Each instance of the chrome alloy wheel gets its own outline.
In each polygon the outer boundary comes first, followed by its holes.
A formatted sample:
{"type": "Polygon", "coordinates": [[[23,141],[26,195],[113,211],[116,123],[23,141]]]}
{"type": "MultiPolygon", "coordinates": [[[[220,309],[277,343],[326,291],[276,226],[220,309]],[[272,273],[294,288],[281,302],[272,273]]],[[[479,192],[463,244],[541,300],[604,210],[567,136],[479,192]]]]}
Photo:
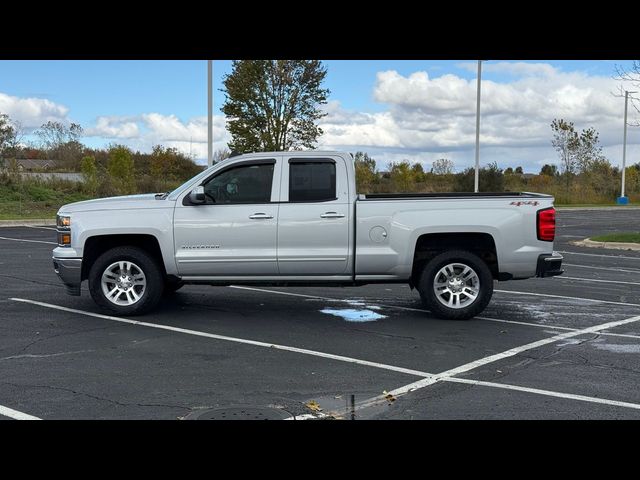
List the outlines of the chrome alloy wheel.
{"type": "Polygon", "coordinates": [[[116,305],[123,306],[128,306],[133,305],[141,299],[146,289],[146,278],[144,272],[135,264],[129,261],[118,261],[108,266],[103,273],[101,279],[101,285],[104,296],[111,302],[116,305]]]}
{"type": "Polygon", "coordinates": [[[456,309],[464,308],[470,305],[475,301],[479,294],[480,288],[480,281],[476,272],[470,266],[460,263],[451,263],[440,269],[436,274],[434,279],[433,288],[437,300],[443,305],[449,308],[456,309]]]}

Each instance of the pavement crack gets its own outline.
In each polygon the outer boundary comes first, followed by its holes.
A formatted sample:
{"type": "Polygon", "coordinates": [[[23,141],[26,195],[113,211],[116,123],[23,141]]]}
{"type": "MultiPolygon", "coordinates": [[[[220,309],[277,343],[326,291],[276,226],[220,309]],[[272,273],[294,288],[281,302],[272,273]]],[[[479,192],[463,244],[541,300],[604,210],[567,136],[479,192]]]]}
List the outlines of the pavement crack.
{"type": "Polygon", "coordinates": [[[64,288],[64,285],[60,283],[57,284],[52,282],[48,282],[29,279],[24,278],[16,276],[4,274],[0,274],[0,277],[3,277],[26,282],[33,283],[41,285],[54,286],[60,288],[64,288]]]}
{"type": "Polygon", "coordinates": [[[133,406],[144,407],[160,407],[184,409],[189,411],[193,408],[183,405],[178,405],[155,403],[128,403],[122,402],[109,398],[78,391],[73,389],[62,387],[58,387],[46,385],[30,384],[19,384],[8,382],[1,382],[0,385],[6,385],[18,388],[38,388],[68,392],[75,395],[79,395],[120,406],[129,407],[133,406]]]}

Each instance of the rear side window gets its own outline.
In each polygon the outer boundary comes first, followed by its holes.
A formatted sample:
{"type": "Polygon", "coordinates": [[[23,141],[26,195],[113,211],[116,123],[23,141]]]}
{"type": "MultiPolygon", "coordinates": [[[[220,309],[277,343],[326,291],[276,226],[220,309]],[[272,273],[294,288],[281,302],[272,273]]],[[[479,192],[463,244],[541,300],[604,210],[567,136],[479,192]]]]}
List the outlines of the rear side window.
{"type": "Polygon", "coordinates": [[[295,161],[290,164],[289,187],[289,202],[318,202],[336,200],[336,170],[335,163],[330,161],[315,161],[311,162],[295,161]]]}

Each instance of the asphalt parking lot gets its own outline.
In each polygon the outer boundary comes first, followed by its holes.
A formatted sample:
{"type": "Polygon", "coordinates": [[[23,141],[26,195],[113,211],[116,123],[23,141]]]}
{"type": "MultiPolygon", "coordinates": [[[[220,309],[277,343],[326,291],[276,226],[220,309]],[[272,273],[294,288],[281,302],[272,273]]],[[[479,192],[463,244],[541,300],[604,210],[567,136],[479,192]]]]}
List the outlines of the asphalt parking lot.
{"type": "Polygon", "coordinates": [[[354,288],[267,288],[188,286],[163,301],[157,313],[128,319],[111,318],[92,303],[84,283],[81,297],[68,297],[52,269],[50,256],[55,233],[51,227],[7,227],[0,230],[0,419],[17,418],[68,419],[177,419],[218,418],[225,407],[227,418],[273,414],[282,418],[413,419],[640,419],[640,252],[574,247],[567,242],[603,232],[638,230],[640,209],[560,210],[555,248],[563,253],[566,273],[563,277],[497,283],[493,300],[481,317],[466,321],[437,320],[423,309],[417,294],[404,285],[379,285],[354,288]]]}

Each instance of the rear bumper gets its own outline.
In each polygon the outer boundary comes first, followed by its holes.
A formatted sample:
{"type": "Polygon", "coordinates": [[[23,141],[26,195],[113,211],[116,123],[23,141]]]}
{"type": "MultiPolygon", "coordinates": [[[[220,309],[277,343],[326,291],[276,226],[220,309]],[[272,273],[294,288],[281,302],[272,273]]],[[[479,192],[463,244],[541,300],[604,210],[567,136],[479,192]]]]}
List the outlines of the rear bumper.
{"type": "Polygon", "coordinates": [[[65,286],[69,295],[79,296],[81,291],[81,270],[82,258],[65,258],[53,257],[53,262],[54,270],[65,286]]]}
{"type": "Polygon", "coordinates": [[[562,266],[563,256],[556,252],[551,253],[553,254],[543,254],[538,257],[537,267],[536,272],[536,277],[548,277],[560,275],[564,273],[562,266]]]}

